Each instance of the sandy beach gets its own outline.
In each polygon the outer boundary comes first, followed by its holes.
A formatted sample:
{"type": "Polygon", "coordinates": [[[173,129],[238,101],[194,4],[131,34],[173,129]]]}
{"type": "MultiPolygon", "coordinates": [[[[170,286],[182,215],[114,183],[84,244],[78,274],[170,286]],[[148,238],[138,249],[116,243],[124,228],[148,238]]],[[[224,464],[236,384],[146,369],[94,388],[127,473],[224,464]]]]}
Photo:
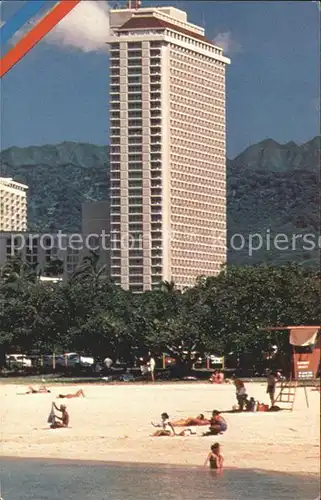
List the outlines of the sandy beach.
{"type": "MultiPolygon", "coordinates": [[[[193,427],[198,436],[154,438],[150,437],[154,429],[149,422],[158,422],[163,411],[167,412],[172,420],[195,415],[202,412],[208,417],[213,409],[230,410],[235,402],[234,386],[228,384],[213,386],[206,383],[126,385],[84,385],[85,398],[67,400],[71,429],[50,430],[47,420],[53,399],[58,405],[63,401],[56,398],[57,394],[72,392],[82,387],[78,386],[62,386],[47,384],[52,394],[17,395],[26,391],[28,387],[2,383],[0,387],[0,426],[0,452],[2,457],[33,457],[46,458],[170,464],[201,466],[214,439],[222,443],[226,467],[249,468],[296,473],[319,473],[320,454],[320,393],[307,387],[309,405],[307,409],[303,388],[298,390],[293,412],[225,414],[229,431],[218,437],[201,437],[204,427],[193,427]]],[[[263,402],[268,402],[265,384],[247,383],[247,394],[263,402]]]]}

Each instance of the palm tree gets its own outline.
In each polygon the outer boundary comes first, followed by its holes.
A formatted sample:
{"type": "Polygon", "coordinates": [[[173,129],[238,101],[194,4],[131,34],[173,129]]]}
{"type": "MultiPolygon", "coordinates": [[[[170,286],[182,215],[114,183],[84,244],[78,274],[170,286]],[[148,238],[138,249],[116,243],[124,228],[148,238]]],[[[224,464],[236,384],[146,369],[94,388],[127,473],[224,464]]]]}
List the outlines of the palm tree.
{"type": "Polygon", "coordinates": [[[161,282],[160,283],[160,289],[164,292],[170,294],[180,294],[181,292],[181,291],[177,289],[176,285],[173,280],[169,281],[165,280],[161,282]]]}
{"type": "Polygon", "coordinates": [[[90,255],[83,257],[81,264],[77,268],[69,280],[74,281],[91,281],[96,286],[102,278],[106,278],[106,271],[107,265],[100,266],[99,262],[100,256],[96,252],[90,251],[90,255]]]}
{"type": "Polygon", "coordinates": [[[1,266],[0,271],[0,278],[4,283],[8,284],[12,283],[17,284],[24,282],[35,283],[38,277],[37,267],[38,269],[38,263],[30,263],[23,260],[20,255],[16,255],[9,259],[1,266]]]}

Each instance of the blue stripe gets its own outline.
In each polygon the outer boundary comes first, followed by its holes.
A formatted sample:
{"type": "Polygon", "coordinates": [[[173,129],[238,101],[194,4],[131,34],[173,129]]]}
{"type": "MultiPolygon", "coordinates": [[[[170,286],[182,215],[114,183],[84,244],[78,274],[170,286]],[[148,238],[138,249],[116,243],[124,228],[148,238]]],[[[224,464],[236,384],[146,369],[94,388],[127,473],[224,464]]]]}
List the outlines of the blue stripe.
{"type": "Polygon", "coordinates": [[[1,45],[5,45],[16,32],[20,29],[34,16],[42,9],[47,2],[40,0],[30,0],[22,7],[8,20],[5,23],[0,29],[0,37],[1,45]]]}

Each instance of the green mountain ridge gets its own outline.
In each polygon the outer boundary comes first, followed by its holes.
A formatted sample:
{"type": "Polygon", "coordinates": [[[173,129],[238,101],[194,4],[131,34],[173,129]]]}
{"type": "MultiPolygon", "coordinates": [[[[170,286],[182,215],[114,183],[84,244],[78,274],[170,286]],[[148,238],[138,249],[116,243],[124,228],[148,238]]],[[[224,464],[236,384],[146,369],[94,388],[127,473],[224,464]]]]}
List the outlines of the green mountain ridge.
{"type": "MultiPolygon", "coordinates": [[[[320,136],[301,145],[291,142],[280,144],[272,139],[267,139],[249,147],[235,158],[227,161],[228,239],[230,243],[233,235],[240,234],[247,242],[250,233],[259,233],[265,241],[269,232],[273,236],[278,233],[285,233],[291,240],[292,234],[320,234],[320,136]]],[[[99,201],[109,198],[109,147],[84,143],[64,142],[58,145],[32,146],[25,148],[11,147],[1,152],[1,175],[11,177],[28,185],[29,214],[29,228],[33,231],[54,231],[59,229],[63,231],[77,232],[81,231],[81,204],[86,201],[99,201]]],[[[319,266],[319,248],[307,249],[298,245],[295,251],[291,249],[282,251],[272,248],[268,251],[266,246],[249,256],[246,244],[242,250],[229,249],[228,260],[234,264],[251,264],[265,261],[279,264],[288,261],[298,261],[308,265],[319,266]]]]}

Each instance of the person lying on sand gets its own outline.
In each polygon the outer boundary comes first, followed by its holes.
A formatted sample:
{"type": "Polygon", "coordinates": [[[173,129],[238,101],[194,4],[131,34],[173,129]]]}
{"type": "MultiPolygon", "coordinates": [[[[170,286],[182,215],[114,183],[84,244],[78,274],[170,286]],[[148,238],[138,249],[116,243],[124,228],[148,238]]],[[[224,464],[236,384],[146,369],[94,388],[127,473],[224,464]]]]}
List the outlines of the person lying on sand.
{"type": "Polygon", "coordinates": [[[55,414],[50,427],[53,429],[62,428],[67,428],[69,424],[69,415],[67,411],[67,409],[65,405],[61,405],[59,409],[53,401],[53,406],[57,411],[61,412],[61,417],[55,414]]]}
{"type": "Polygon", "coordinates": [[[48,390],[43,384],[43,386],[39,386],[38,390],[30,386],[28,387],[28,391],[24,394],[32,394],[45,393],[49,393],[52,391],[48,390]]]}
{"type": "Polygon", "coordinates": [[[172,422],[172,425],[176,427],[197,426],[210,425],[210,420],[205,419],[205,418],[203,414],[199,414],[197,417],[193,418],[194,417],[189,417],[185,419],[182,419],[175,421],[172,422]]]}
{"type": "Polygon", "coordinates": [[[82,389],[81,389],[74,393],[65,394],[60,394],[56,397],[61,399],[64,398],[70,399],[72,398],[85,397],[84,393],[82,389]]]}
{"type": "Polygon", "coordinates": [[[210,427],[209,431],[203,434],[203,436],[214,435],[216,435],[224,433],[227,429],[227,424],[225,420],[221,415],[219,411],[213,409],[212,416],[210,423],[210,427]]]}
{"type": "Polygon", "coordinates": [[[223,469],[224,458],[220,451],[220,443],[216,443],[211,446],[211,450],[206,459],[204,466],[207,466],[208,462],[210,465],[210,469],[218,470],[218,471],[223,469]]]}

